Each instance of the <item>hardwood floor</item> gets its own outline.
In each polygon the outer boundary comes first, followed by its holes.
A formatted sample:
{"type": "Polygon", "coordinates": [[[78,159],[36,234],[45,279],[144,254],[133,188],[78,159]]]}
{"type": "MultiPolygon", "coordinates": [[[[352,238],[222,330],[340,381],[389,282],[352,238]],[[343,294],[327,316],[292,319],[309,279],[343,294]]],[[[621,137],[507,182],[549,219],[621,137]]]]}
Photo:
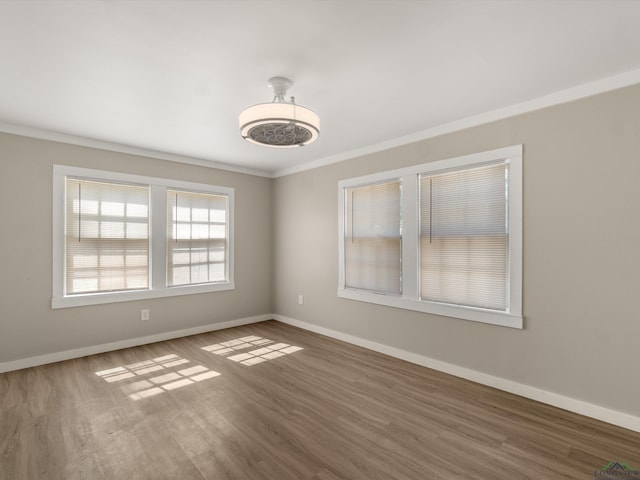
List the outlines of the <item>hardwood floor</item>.
{"type": "Polygon", "coordinates": [[[240,479],[247,480],[428,479],[590,479],[612,460],[640,469],[640,438],[639,434],[272,321],[81,358],[0,375],[0,480],[42,479],[240,479]]]}

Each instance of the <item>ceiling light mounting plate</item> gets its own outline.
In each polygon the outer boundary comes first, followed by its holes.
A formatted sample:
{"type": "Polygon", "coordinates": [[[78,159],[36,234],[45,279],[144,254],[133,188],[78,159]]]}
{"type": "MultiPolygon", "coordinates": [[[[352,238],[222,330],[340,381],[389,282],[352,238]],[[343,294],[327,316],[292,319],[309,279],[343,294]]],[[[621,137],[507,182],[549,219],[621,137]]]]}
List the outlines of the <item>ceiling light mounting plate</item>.
{"type": "Polygon", "coordinates": [[[268,84],[272,89],[274,93],[274,102],[277,98],[281,101],[285,101],[284,97],[289,88],[293,87],[293,82],[289,79],[285,77],[277,77],[272,77],[268,80],[268,84]]]}

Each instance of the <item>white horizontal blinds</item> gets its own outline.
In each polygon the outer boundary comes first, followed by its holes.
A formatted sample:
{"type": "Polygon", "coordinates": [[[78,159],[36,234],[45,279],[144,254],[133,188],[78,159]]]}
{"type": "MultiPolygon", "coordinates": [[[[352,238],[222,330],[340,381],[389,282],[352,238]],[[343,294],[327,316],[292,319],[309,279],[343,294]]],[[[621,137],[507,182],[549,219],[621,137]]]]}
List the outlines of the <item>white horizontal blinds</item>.
{"type": "Polygon", "coordinates": [[[66,295],[107,292],[149,288],[149,188],[144,186],[95,181],[66,177],[66,295]]]}
{"type": "Polygon", "coordinates": [[[223,195],[192,192],[168,189],[167,194],[168,235],[167,250],[167,285],[173,286],[227,281],[227,237],[228,195],[223,195]]]}
{"type": "Polygon", "coordinates": [[[366,290],[388,294],[401,294],[401,185],[400,180],[379,184],[346,189],[345,283],[346,287],[366,290]]]}
{"type": "Polygon", "coordinates": [[[437,174],[420,176],[420,205],[421,227],[420,255],[421,299],[505,311],[508,307],[508,275],[509,243],[507,218],[508,166],[502,163],[492,165],[437,174]]]}

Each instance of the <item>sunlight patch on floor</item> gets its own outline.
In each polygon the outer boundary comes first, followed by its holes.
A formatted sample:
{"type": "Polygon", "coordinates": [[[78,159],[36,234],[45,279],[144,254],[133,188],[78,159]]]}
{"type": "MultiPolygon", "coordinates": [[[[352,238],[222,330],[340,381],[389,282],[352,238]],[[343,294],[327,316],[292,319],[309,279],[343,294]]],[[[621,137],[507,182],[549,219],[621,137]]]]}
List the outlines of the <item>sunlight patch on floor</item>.
{"type": "Polygon", "coordinates": [[[175,354],[170,354],[164,356],[96,372],[94,373],[108,383],[117,383],[122,382],[120,389],[133,400],[138,400],[150,397],[219,376],[221,374],[201,365],[196,365],[174,370],[178,367],[186,366],[190,361],[175,354]],[[151,373],[162,372],[158,375],[150,376],[151,373]],[[139,377],[148,377],[141,381],[139,377]],[[137,379],[135,382],[130,379],[137,379]]]}
{"type": "Polygon", "coordinates": [[[204,350],[219,356],[223,356],[233,361],[249,366],[275,359],[304,349],[303,348],[284,343],[277,343],[268,339],[256,336],[245,336],[237,339],[201,347],[204,350]],[[241,350],[247,350],[251,348],[253,350],[242,352],[238,352],[241,350]]]}

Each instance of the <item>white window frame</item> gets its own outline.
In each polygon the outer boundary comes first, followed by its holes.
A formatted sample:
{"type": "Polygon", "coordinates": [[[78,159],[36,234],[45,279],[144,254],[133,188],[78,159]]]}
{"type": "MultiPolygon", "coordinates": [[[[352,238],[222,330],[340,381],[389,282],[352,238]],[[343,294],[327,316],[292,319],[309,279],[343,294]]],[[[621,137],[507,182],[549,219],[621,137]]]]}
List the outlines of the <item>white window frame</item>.
{"type": "Polygon", "coordinates": [[[338,272],[338,297],[348,299],[438,315],[521,329],[523,328],[522,300],[522,232],[523,192],[522,181],[523,159],[523,145],[515,145],[502,148],[423,164],[339,181],[338,186],[339,223],[338,234],[339,267],[338,272]],[[473,166],[503,161],[509,165],[508,199],[509,251],[509,310],[501,311],[421,300],[419,287],[420,263],[419,175],[473,166]],[[398,180],[402,181],[402,295],[389,295],[345,287],[345,222],[347,218],[345,192],[347,188],[398,180]]]}
{"type": "Polygon", "coordinates": [[[52,309],[109,303],[231,290],[235,289],[234,276],[234,188],[129,174],[61,165],[53,165],[53,253],[52,276],[52,309]],[[149,211],[150,237],[150,287],[146,289],[126,291],[65,295],[65,267],[66,257],[65,252],[66,180],[67,176],[106,182],[116,182],[148,185],[150,189],[150,207],[149,211]],[[172,286],[166,285],[167,251],[167,190],[171,188],[204,193],[226,195],[228,199],[226,282],[172,286]]]}

